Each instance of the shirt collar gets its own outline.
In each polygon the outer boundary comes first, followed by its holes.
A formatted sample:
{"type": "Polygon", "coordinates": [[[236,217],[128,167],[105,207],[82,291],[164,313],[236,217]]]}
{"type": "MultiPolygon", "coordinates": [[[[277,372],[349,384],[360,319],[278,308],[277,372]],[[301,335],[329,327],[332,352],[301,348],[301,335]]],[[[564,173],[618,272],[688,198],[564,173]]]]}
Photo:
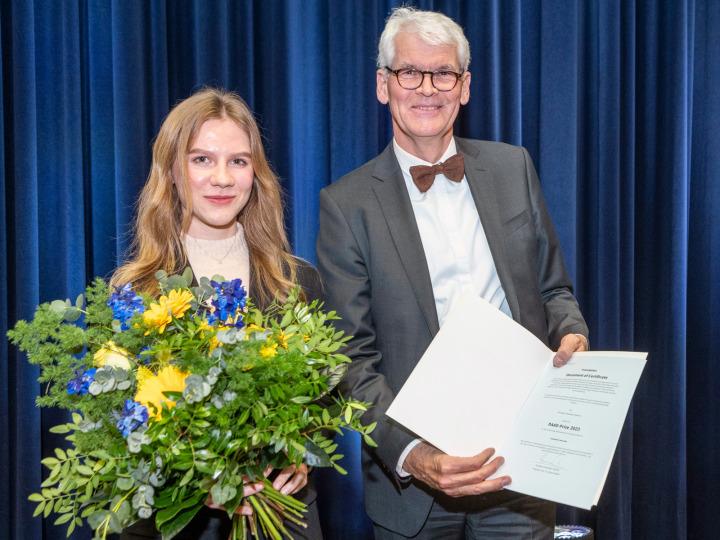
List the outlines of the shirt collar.
{"type": "MultiPolygon", "coordinates": [[[[401,169],[408,192],[412,201],[424,200],[428,192],[422,194],[413,181],[409,170],[411,166],[421,165],[430,166],[434,164],[423,160],[400,147],[395,138],[393,138],[393,149],[401,169]]],[[[451,138],[450,142],[447,148],[440,158],[436,163],[442,162],[457,153],[455,138],[451,138]]]]}

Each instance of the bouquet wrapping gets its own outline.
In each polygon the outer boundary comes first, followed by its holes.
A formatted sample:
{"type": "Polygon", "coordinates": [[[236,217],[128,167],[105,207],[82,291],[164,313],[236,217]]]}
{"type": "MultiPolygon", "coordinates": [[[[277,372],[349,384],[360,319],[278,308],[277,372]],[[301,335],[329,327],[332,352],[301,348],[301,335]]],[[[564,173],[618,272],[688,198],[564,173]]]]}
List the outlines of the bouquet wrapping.
{"type": "Polygon", "coordinates": [[[65,434],[68,444],[41,461],[50,471],[39,491],[28,498],[37,503],[35,515],[58,514],[55,524],[67,524],[68,535],[86,520],[99,539],[118,532],[139,519],[153,518],[164,539],[172,538],[188,524],[208,500],[224,507],[233,522],[231,539],[263,534],[272,539],[292,538],[286,527],[289,520],[303,526],[303,503],[273,488],[266,471],[306,463],[312,467],[332,467],[344,474],[332,437],[346,428],[359,432],[368,444],[374,445],[370,435],[374,425],[364,426],[359,419],[368,404],[332,395],[350,360],[338,351],[348,339],[333,328],[334,312],[324,313],[319,301],[303,302],[298,288],[263,311],[253,306],[239,280],[203,279],[191,289],[192,273],[188,270],[180,277],[158,272],[159,298],[136,293],[130,285],[113,289],[97,278],[75,302],[57,300],[39,306],[32,321],[19,321],[8,337],[39,367],[45,393],[36,399],[39,406],[71,410],[71,421],[51,428],[51,432],[65,434]],[[246,496],[242,487],[249,482],[263,482],[262,491],[246,496]],[[251,517],[235,513],[242,503],[253,508],[251,517]]]}

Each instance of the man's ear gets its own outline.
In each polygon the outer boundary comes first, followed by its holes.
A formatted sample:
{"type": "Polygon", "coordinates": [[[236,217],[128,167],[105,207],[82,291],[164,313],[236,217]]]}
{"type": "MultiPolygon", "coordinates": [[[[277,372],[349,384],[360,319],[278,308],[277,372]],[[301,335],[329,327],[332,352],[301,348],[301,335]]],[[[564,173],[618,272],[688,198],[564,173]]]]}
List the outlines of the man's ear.
{"type": "Polygon", "coordinates": [[[465,105],[469,102],[470,96],[470,91],[471,73],[468,71],[466,71],[463,76],[461,91],[460,101],[461,105],[465,105]]]}
{"type": "Polygon", "coordinates": [[[389,79],[388,74],[386,70],[381,68],[376,71],[376,95],[379,102],[383,104],[387,104],[389,100],[388,89],[389,79]]]}

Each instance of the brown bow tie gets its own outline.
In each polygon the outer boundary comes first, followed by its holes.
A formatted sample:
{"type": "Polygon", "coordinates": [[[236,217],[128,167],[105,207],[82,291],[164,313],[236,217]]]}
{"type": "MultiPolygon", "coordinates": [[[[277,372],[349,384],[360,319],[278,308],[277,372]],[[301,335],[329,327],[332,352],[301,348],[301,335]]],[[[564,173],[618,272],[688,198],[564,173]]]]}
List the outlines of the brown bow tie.
{"type": "Polygon", "coordinates": [[[464,176],[464,156],[458,153],[452,156],[445,161],[431,166],[419,165],[410,167],[409,171],[415,184],[421,193],[425,193],[432,185],[437,174],[443,174],[450,180],[456,182],[460,182],[464,176]]]}

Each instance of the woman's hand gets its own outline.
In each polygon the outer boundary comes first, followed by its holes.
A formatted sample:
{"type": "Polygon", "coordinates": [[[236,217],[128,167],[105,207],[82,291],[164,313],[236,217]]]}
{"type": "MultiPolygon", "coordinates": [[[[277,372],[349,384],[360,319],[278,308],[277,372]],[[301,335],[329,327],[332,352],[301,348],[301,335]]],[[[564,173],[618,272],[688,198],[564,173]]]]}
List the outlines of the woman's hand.
{"type": "Polygon", "coordinates": [[[292,465],[281,470],[280,472],[273,481],[273,487],[284,494],[293,494],[297,492],[307,485],[309,469],[307,465],[303,463],[299,466],[292,465]]]}
{"type": "MultiPolygon", "coordinates": [[[[273,481],[273,487],[284,494],[293,494],[297,492],[307,485],[309,470],[307,464],[302,464],[298,467],[292,465],[282,469],[273,481]]],[[[246,477],[243,487],[243,493],[245,497],[249,496],[262,491],[264,484],[261,482],[250,482],[246,477]]],[[[253,510],[249,502],[245,502],[236,509],[235,513],[242,515],[253,515],[253,510]]],[[[209,495],[205,504],[209,507],[215,509],[225,510],[224,506],[213,503],[212,499],[209,495]]],[[[273,469],[269,468],[264,471],[264,475],[267,477],[273,469]]]]}
{"type": "MultiPolygon", "coordinates": [[[[243,487],[243,496],[246,497],[262,491],[265,485],[261,482],[250,482],[248,478],[245,476],[243,487]]],[[[235,511],[236,514],[245,515],[249,516],[253,514],[253,510],[250,504],[245,501],[235,511]]],[[[211,508],[225,511],[225,507],[214,503],[211,496],[209,495],[205,503],[205,505],[211,508]]],[[[265,471],[265,476],[268,475],[271,469],[265,471]]]]}

